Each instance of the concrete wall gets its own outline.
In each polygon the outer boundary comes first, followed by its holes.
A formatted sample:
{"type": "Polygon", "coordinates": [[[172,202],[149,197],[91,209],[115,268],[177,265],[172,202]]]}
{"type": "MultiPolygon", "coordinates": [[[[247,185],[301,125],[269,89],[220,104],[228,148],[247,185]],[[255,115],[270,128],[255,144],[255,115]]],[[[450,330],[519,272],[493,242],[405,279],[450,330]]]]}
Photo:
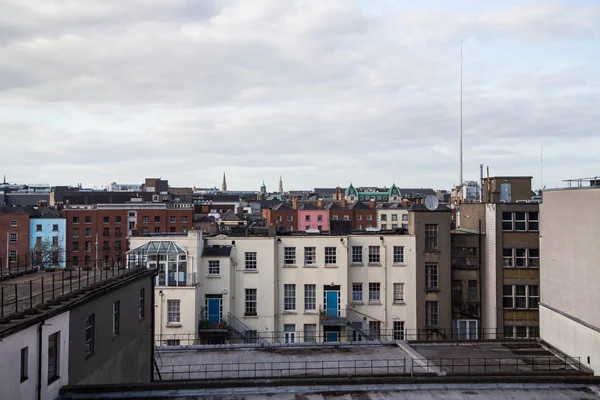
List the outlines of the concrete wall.
{"type": "Polygon", "coordinates": [[[581,364],[593,369],[595,375],[600,375],[600,330],[592,328],[548,308],[541,304],[540,307],[540,335],[542,340],[546,342],[572,357],[580,357],[581,364]]]}
{"type": "Polygon", "coordinates": [[[109,288],[99,296],[94,298],[71,310],[70,323],[69,358],[70,362],[69,377],[69,384],[149,383],[152,371],[151,357],[153,342],[153,330],[151,314],[152,298],[152,275],[144,274],[133,280],[120,282],[109,288]],[[95,339],[94,352],[87,357],[85,350],[86,330],[86,317],[95,313],[95,339]],[[120,334],[113,337],[113,305],[114,301],[120,301],[120,334]],[[146,299],[145,318],[140,321],[138,317],[139,292],[143,287],[146,299]]]}
{"type": "MultiPolygon", "coordinates": [[[[498,290],[499,273],[497,265],[497,229],[496,204],[485,204],[485,222],[486,230],[484,250],[486,255],[484,264],[482,277],[483,293],[482,299],[483,317],[482,322],[483,328],[490,331],[498,328],[498,306],[499,308],[498,300],[501,294],[498,290]]],[[[490,334],[487,338],[495,338],[495,335],[490,334]]]]}
{"type": "MultiPolygon", "coordinates": [[[[3,338],[0,342],[0,361],[2,359],[3,371],[0,375],[0,399],[35,399],[37,395],[38,373],[38,358],[39,350],[38,333],[39,323],[9,336],[3,338]],[[23,347],[28,347],[28,379],[21,383],[20,378],[20,365],[21,361],[20,352],[23,347]]],[[[43,400],[52,400],[58,397],[60,387],[69,383],[69,312],[67,311],[44,321],[42,329],[41,395],[43,400]],[[59,358],[59,379],[48,384],[48,336],[60,331],[59,358]]]]}

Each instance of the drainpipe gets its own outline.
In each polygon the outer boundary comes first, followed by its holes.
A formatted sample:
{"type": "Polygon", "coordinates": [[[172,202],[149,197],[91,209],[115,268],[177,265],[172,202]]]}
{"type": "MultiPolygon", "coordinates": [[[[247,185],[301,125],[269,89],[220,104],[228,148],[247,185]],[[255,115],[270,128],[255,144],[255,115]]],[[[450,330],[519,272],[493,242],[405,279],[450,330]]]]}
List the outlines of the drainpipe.
{"type": "Polygon", "coordinates": [[[37,400],[41,400],[42,378],[42,333],[43,327],[45,320],[39,323],[38,330],[38,360],[37,383],[37,400]]]}
{"type": "MultiPolygon", "coordinates": [[[[480,315],[480,323],[482,322],[483,316],[483,292],[482,271],[483,271],[481,263],[482,263],[482,247],[481,224],[481,219],[478,219],[478,273],[479,293],[480,315]]],[[[482,330],[483,334],[485,339],[485,333],[483,329],[482,330]]]]}
{"type": "MultiPolygon", "coordinates": [[[[150,316],[151,320],[151,344],[150,377],[150,382],[154,381],[155,356],[155,313],[153,309],[150,316]]],[[[154,283],[157,276],[158,271],[157,269],[152,277],[151,292],[150,294],[151,298],[150,304],[155,305],[155,287],[154,283]]],[[[162,330],[162,326],[160,329],[162,330]]]]}
{"type": "Polygon", "coordinates": [[[275,252],[275,279],[277,283],[275,291],[275,307],[274,312],[275,310],[274,320],[275,324],[274,329],[274,336],[276,331],[277,333],[280,326],[280,292],[281,288],[280,287],[280,278],[278,260],[279,244],[281,240],[279,237],[275,236],[274,240],[275,252]]]}
{"type": "Polygon", "coordinates": [[[388,319],[387,308],[388,301],[387,294],[387,260],[386,255],[387,257],[387,251],[386,246],[384,242],[384,237],[380,235],[381,244],[383,248],[383,258],[384,272],[384,313],[385,317],[384,324],[384,328],[387,329],[387,323],[388,319]]]}

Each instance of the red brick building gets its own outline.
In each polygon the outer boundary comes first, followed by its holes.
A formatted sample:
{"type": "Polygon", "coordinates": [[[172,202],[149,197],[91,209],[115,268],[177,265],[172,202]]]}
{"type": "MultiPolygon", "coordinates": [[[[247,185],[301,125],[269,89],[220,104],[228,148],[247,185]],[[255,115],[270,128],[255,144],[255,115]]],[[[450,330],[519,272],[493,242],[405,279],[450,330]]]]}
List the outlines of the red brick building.
{"type": "Polygon", "coordinates": [[[377,215],[375,205],[375,201],[371,201],[366,204],[360,201],[357,201],[348,207],[352,212],[352,219],[353,223],[352,228],[355,231],[360,231],[369,228],[377,227],[377,215]]]}
{"type": "Polygon", "coordinates": [[[90,206],[77,206],[64,209],[63,214],[66,219],[67,231],[66,243],[67,257],[67,266],[79,266],[122,265],[128,248],[128,236],[156,233],[177,233],[186,232],[193,227],[193,208],[190,204],[170,203],[155,203],[133,202],[122,204],[102,204],[90,206]]]}
{"type": "Polygon", "coordinates": [[[281,227],[288,231],[294,231],[298,230],[298,225],[297,210],[293,209],[284,203],[280,203],[276,205],[267,209],[262,210],[263,217],[266,219],[267,226],[274,226],[281,227]]]}
{"type": "Polygon", "coordinates": [[[30,216],[36,212],[32,207],[0,207],[0,268],[4,269],[27,265],[27,259],[29,251],[30,229],[30,216]]]}

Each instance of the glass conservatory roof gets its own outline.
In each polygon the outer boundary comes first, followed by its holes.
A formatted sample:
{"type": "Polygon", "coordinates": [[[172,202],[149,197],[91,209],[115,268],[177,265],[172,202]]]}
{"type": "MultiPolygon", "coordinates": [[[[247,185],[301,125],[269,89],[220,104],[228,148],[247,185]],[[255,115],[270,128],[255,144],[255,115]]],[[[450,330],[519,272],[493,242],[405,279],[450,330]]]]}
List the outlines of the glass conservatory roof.
{"type": "Polygon", "coordinates": [[[134,253],[155,254],[163,254],[167,253],[174,254],[187,254],[186,250],[185,250],[179,245],[173,241],[149,241],[143,245],[129,251],[128,250],[128,254],[134,253]]]}

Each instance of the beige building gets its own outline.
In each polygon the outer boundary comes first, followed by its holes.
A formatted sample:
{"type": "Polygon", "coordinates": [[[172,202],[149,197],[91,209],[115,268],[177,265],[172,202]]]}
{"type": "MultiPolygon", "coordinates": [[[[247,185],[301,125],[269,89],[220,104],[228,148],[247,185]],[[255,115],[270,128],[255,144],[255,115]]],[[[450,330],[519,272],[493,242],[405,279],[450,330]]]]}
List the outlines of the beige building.
{"type": "Polygon", "coordinates": [[[531,199],[531,177],[500,177],[484,179],[484,200],[493,200],[497,202],[477,203],[464,203],[460,205],[459,228],[473,232],[484,231],[483,252],[485,256],[482,266],[480,292],[482,307],[481,327],[485,333],[485,338],[539,338],[539,315],[538,310],[540,281],[539,276],[539,204],[531,199]]]}
{"type": "Polygon", "coordinates": [[[597,242],[600,235],[600,187],[595,186],[568,189],[544,191],[543,202],[540,206],[541,287],[540,318],[540,333],[543,340],[569,355],[581,358],[581,362],[594,370],[597,376],[600,370],[600,282],[598,275],[598,260],[600,260],[600,247],[597,242]]]}
{"type": "Polygon", "coordinates": [[[376,207],[377,217],[377,228],[383,230],[391,230],[399,228],[408,228],[408,216],[409,212],[408,208],[405,208],[402,203],[377,203],[376,207]]]}

